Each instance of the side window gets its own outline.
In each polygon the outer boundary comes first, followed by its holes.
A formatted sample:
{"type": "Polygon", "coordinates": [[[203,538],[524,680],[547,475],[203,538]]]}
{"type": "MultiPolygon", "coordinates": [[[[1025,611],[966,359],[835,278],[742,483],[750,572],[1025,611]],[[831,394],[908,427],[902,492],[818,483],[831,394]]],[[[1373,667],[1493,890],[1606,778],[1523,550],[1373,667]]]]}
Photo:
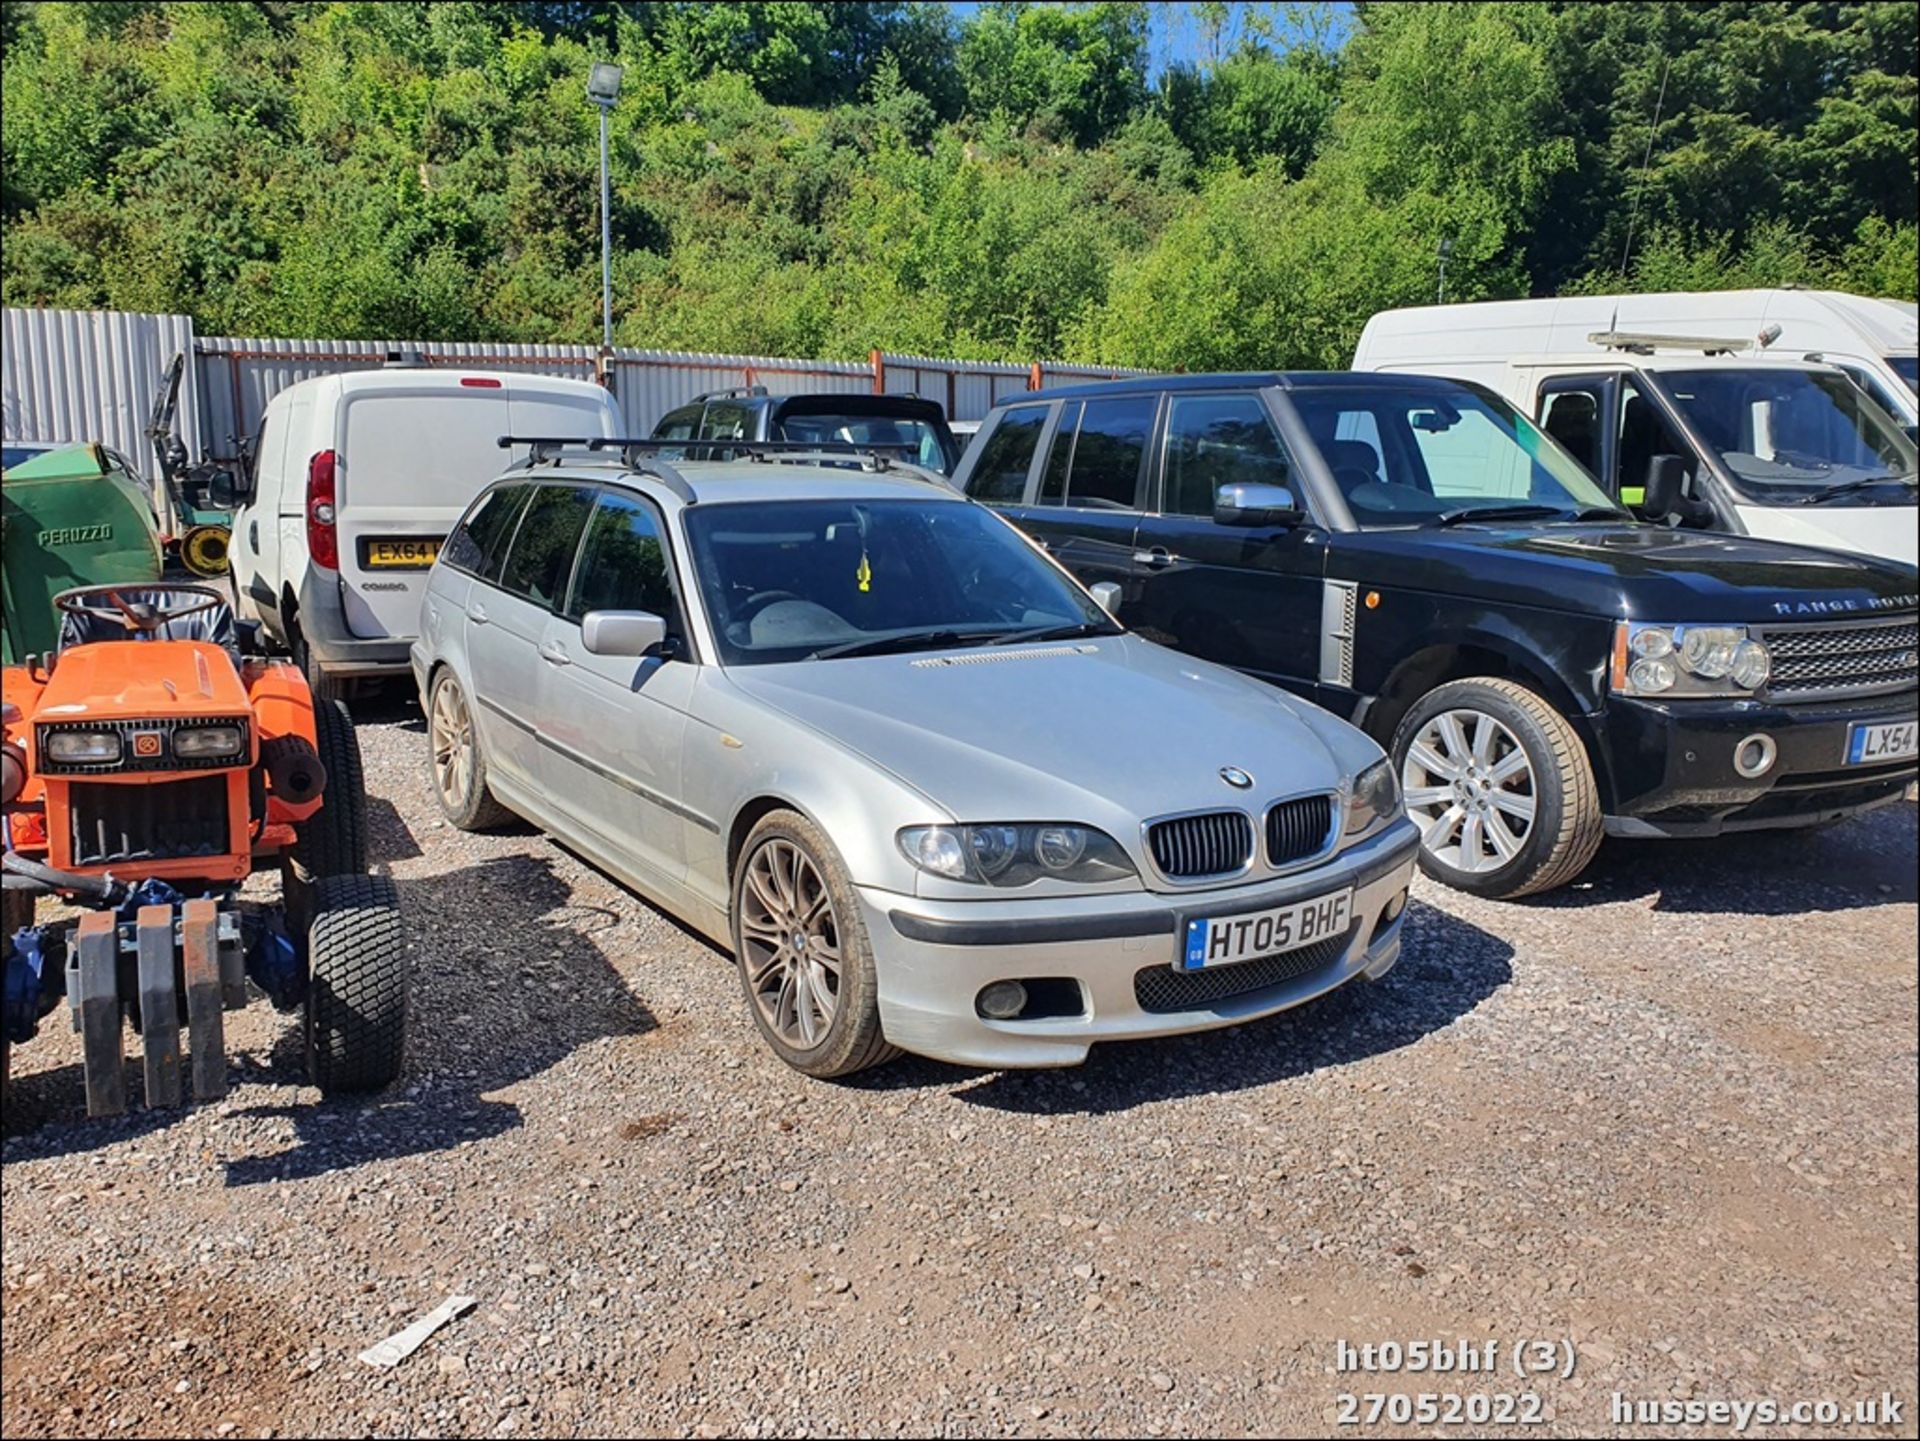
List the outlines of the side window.
{"type": "Polygon", "coordinates": [[[699,429],[699,439],[732,440],[752,439],[749,432],[749,413],[746,407],[729,402],[709,402],[699,429]]]}
{"type": "Polygon", "coordinates": [[[1632,507],[1644,505],[1645,483],[1649,464],[1656,455],[1676,455],[1686,461],[1689,474],[1693,471],[1693,451],[1675,431],[1655,403],[1628,379],[1623,379],[1620,424],[1617,452],[1617,492],[1622,503],[1632,507]]]}
{"type": "Polygon", "coordinates": [[[968,491],[971,498],[991,505],[1019,504],[1023,500],[1028,473],[1047,415],[1047,407],[1043,405],[1013,407],[1003,413],[985,443],[985,447],[969,478],[968,491]]]}
{"type": "Polygon", "coordinates": [[[588,525],[565,615],[575,621],[596,610],[638,610],[651,612],[676,621],[677,605],[670,578],[667,552],[654,511],[638,498],[614,493],[602,493],[588,525]]]}
{"type": "Polygon", "coordinates": [[[1065,504],[1069,506],[1104,509],[1135,509],[1142,467],[1158,403],[1158,395],[1148,394],[1089,401],[1085,404],[1071,462],[1065,504]]]}
{"type": "Polygon", "coordinates": [[[1542,397],[1539,421],[1542,430],[1557,442],[1594,477],[1602,479],[1601,432],[1600,418],[1603,407],[1603,384],[1599,380],[1556,383],[1553,389],[1542,397]]]}
{"type": "Polygon", "coordinates": [[[1289,471],[1286,454],[1258,396],[1242,395],[1175,395],[1170,402],[1165,452],[1163,510],[1173,515],[1212,516],[1218,488],[1237,483],[1287,484],[1289,471]]]}
{"type": "Polygon", "coordinates": [[[701,406],[694,405],[681,408],[670,413],[657,424],[654,434],[654,439],[679,440],[688,440],[693,438],[701,416],[701,406]]]}
{"type": "Polygon", "coordinates": [[[525,484],[511,484],[497,487],[485,493],[449,537],[441,557],[445,564],[484,580],[497,579],[501,562],[519,516],[533,487],[525,484]]]}
{"type": "Polygon", "coordinates": [[[258,496],[264,472],[269,479],[277,480],[282,467],[282,454],[286,439],[285,410],[266,416],[252,443],[251,454],[248,458],[247,493],[249,501],[258,496]]]}
{"type": "Polygon", "coordinates": [[[1043,473],[1038,503],[1046,505],[1058,505],[1064,502],[1067,478],[1083,410],[1083,402],[1071,401],[1063,406],[1043,473]]]}
{"type": "Polygon", "coordinates": [[[499,583],[503,588],[548,608],[556,607],[568,584],[579,540],[593,502],[591,487],[570,485],[544,485],[535,488],[509,550],[499,583]]]}

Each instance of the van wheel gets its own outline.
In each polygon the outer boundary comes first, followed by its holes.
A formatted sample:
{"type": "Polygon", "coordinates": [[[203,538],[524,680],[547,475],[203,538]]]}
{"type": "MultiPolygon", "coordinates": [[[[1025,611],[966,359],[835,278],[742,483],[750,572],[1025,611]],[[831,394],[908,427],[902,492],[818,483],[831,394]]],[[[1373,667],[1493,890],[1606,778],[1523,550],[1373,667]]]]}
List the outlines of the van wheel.
{"type": "Polygon", "coordinates": [[[380,1090],[399,1076],[403,1062],[407,1005],[407,980],[404,936],[393,882],[385,876],[335,876],[319,880],[314,889],[315,908],[308,939],[309,981],[305,1015],[309,1079],[326,1094],[380,1090]]]}
{"type": "Polygon", "coordinates": [[[872,953],[844,866],[828,840],[809,820],[791,810],[768,813],[752,830],[743,844],[733,880],[731,918],[734,949],[749,1011],[767,1044],[791,1067],[816,1078],[840,1078],[888,1061],[901,1053],[883,1038],[877,1000],[877,977],[872,953]]]}
{"type": "Polygon", "coordinates": [[[494,797],[488,784],[487,769],[470,706],[459,682],[450,669],[444,669],[433,679],[428,702],[428,725],[432,773],[436,792],[444,814],[452,824],[463,831],[484,831],[510,822],[513,814],[494,797]]]}
{"type": "Polygon", "coordinates": [[[1591,861],[1603,838],[1603,819],[1592,767],[1579,737],[1567,720],[1534,690],[1505,679],[1478,677],[1443,684],[1417,701],[1400,724],[1392,745],[1409,814],[1422,828],[1421,867],[1428,875],[1460,890],[1494,899],[1512,899],[1557,888],[1572,880],[1591,861]]]}
{"type": "Polygon", "coordinates": [[[321,669],[304,637],[297,630],[293,633],[291,649],[293,658],[305,677],[310,692],[316,703],[323,701],[344,701],[350,682],[339,677],[330,675],[321,669]]]}

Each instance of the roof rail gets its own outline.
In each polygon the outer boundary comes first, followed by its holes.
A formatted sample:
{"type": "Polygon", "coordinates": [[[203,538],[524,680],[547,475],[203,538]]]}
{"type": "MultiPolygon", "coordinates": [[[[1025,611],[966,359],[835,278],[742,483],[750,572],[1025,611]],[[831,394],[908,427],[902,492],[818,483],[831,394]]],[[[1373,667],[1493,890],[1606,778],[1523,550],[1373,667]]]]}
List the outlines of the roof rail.
{"type": "Polygon", "coordinates": [[[1608,331],[1590,333],[1587,338],[1590,344],[1637,354],[1652,354],[1658,349],[1697,351],[1710,355],[1732,354],[1754,348],[1754,341],[1608,331]]]}
{"type": "Polygon", "coordinates": [[[621,461],[627,468],[653,477],[658,480],[684,504],[691,505],[697,501],[691,486],[675,467],[659,460],[643,458],[649,450],[660,448],[654,443],[602,437],[534,437],[503,435],[496,442],[501,449],[509,449],[517,445],[528,445],[530,454],[525,464],[530,466],[558,461],[567,450],[586,451],[588,459],[598,459],[600,452],[618,447],[621,451],[621,461]]]}
{"type": "Polygon", "coordinates": [[[690,399],[687,404],[725,398],[762,397],[769,395],[768,387],[758,384],[718,389],[698,394],[690,399]]]}
{"type": "MultiPolygon", "coordinates": [[[[950,488],[952,483],[940,474],[901,457],[918,453],[919,445],[907,442],[871,442],[755,441],[720,439],[670,439],[650,438],[643,440],[610,440],[590,442],[595,449],[619,446],[634,454],[671,450],[679,452],[701,452],[724,451],[758,464],[810,461],[831,463],[858,460],[863,470],[874,473],[897,473],[950,488]]],[[[683,458],[698,462],[710,457],[687,454],[683,458]]]]}

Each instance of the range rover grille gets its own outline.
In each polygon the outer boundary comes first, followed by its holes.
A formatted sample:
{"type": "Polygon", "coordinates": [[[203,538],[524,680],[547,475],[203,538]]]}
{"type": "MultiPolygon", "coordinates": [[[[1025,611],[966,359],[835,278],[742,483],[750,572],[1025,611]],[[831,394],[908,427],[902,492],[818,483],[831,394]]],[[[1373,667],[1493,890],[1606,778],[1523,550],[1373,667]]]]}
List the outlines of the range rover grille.
{"type": "Polygon", "coordinates": [[[1774,661],[1765,695],[1779,699],[1835,697],[1900,689],[1920,683],[1920,626],[1912,616],[1825,625],[1767,627],[1760,633],[1774,661]]]}
{"type": "Polygon", "coordinates": [[[1156,868],[1167,879],[1182,880],[1229,875],[1243,870],[1252,862],[1254,843],[1252,823],[1245,812],[1224,810],[1158,821],[1148,828],[1148,843],[1156,868]]]}

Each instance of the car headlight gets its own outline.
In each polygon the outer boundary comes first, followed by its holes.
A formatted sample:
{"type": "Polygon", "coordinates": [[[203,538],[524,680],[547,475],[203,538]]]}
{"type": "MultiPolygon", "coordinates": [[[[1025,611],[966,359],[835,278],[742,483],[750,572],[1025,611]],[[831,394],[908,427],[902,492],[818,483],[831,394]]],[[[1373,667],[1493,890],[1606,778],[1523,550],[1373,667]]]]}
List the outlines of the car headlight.
{"type": "Polygon", "coordinates": [[[1613,692],[1626,695],[1686,697],[1752,695],[1764,687],[1771,674],[1771,656],[1766,646],[1742,625],[1668,624],[1622,621],[1616,623],[1611,680],[1613,692]]]}
{"type": "Polygon", "coordinates": [[[117,762],[122,756],[122,741],[118,732],[70,730],[47,733],[43,752],[48,760],[60,764],[100,764],[117,762]]]}
{"type": "Polygon", "coordinates": [[[1066,823],[991,823],[959,826],[908,827],[897,834],[901,850],[917,869],[946,879],[1016,888],[1046,877],[1091,884],[1136,877],[1136,867],[1118,843],[1098,829],[1066,823]]]}
{"type": "Polygon", "coordinates": [[[244,744],[244,733],[238,725],[209,725],[178,729],[173,733],[172,744],[174,754],[181,759],[210,759],[239,756],[244,744]]]}
{"type": "Polygon", "coordinates": [[[1348,802],[1342,839],[1355,840],[1402,813],[1402,801],[1398,779],[1391,761],[1383,758],[1356,776],[1348,802]]]}

